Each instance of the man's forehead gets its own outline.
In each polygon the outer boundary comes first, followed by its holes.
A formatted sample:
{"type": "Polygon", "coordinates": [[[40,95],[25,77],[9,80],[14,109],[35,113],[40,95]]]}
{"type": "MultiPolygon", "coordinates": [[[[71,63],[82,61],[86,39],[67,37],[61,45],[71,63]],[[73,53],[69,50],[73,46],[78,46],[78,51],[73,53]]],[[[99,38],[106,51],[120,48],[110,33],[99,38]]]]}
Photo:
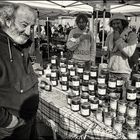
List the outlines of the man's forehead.
{"type": "Polygon", "coordinates": [[[111,22],[114,23],[116,23],[117,21],[117,23],[122,21],[119,19],[115,19],[111,22]]]}

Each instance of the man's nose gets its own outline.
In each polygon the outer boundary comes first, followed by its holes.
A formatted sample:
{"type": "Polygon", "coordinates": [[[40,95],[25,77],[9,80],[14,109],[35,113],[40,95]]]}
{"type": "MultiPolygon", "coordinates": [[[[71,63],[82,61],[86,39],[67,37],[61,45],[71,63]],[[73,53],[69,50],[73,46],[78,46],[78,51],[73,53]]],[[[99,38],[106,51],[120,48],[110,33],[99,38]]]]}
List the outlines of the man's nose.
{"type": "Polygon", "coordinates": [[[31,27],[29,26],[27,26],[25,30],[25,34],[29,36],[31,31],[31,27]]]}

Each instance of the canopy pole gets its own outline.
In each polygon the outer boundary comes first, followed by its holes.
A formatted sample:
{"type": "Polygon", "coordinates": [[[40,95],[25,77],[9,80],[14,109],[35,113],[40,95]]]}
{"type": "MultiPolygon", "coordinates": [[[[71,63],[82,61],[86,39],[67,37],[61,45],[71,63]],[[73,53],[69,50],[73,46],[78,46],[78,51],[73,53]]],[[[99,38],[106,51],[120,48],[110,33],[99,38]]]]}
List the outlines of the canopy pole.
{"type": "MultiPolygon", "coordinates": [[[[103,13],[103,26],[102,39],[102,50],[104,46],[104,34],[105,30],[104,32],[105,28],[105,18],[106,10],[104,8],[103,13]]],[[[104,56],[101,56],[101,63],[103,63],[104,56]]]]}
{"type": "Polygon", "coordinates": [[[49,50],[50,52],[49,46],[50,42],[49,41],[49,22],[48,24],[49,21],[47,16],[47,24],[46,22],[47,30],[47,41],[48,53],[48,61],[49,59],[49,55],[50,57],[49,50]]]}

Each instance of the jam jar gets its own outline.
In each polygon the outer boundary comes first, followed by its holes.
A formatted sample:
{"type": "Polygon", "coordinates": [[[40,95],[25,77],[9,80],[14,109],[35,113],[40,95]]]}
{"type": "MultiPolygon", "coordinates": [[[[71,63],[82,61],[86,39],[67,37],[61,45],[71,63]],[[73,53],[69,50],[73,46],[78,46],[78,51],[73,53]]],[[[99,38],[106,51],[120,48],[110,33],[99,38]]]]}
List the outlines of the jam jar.
{"type": "Polygon", "coordinates": [[[135,86],[137,89],[140,88],[140,74],[133,74],[132,77],[132,86],[135,86]]]}
{"type": "Polygon", "coordinates": [[[71,93],[68,93],[67,98],[67,102],[70,106],[71,104],[72,99],[76,96],[74,94],[70,92],[71,93]]]}
{"type": "Polygon", "coordinates": [[[80,86],[80,80],[79,76],[73,76],[72,81],[72,86],[80,86]]]}
{"type": "Polygon", "coordinates": [[[118,87],[122,87],[124,83],[123,78],[121,77],[117,77],[116,87],[117,86],[118,87]]]}
{"type": "Polygon", "coordinates": [[[51,74],[46,74],[46,80],[51,81],[51,74]]]}
{"type": "Polygon", "coordinates": [[[76,96],[79,96],[80,94],[80,86],[73,86],[71,89],[72,93],[76,96]]]}
{"type": "Polygon", "coordinates": [[[136,127],[132,128],[131,127],[127,127],[127,138],[130,139],[134,140],[138,139],[138,131],[136,127]]]}
{"type": "Polygon", "coordinates": [[[95,91],[97,87],[97,83],[96,80],[89,80],[88,86],[88,90],[91,91],[95,91]]]}
{"type": "Polygon", "coordinates": [[[56,65],[57,66],[58,65],[57,62],[58,64],[57,59],[58,59],[56,55],[55,55],[51,57],[51,65],[56,65]]]}
{"type": "Polygon", "coordinates": [[[72,60],[68,60],[68,70],[69,70],[74,67],[74,61],[72,60]]]}
{"type": "Polygon", "coordinates": [[[119,97],[111,97],[110,100],[110,108],[114,110],[117,110],[117,104],[119,99],[117,98],[119,97]]]}
{"type": "Polygon", "coordinates": [[[125,123],[125,114],[118,112],[117,113],[117,119],[123,123],[125,123]]]}
{"type": "Polygon", "coordinates": [[[97,86],[98,90],[98,94],[104,96],[106,95],[107,87],[107,85],[105,84],[98,84],[98,88],[97,86]]]}
{"type": "Polygon", "coordinates": [[[108,83],[108,87],[111,88],[116,88],[117,79],[112,77],[110,77],[108,83]]]}
{"type": "Polygon", "coordinates": [[[46,82],[45,86],[45,90],[48,91],[52,91],[52,86],[46,82]]]}
{"type": "Polygon", "coordinates": [[[68,91],[69,88],[68,81],[62,81],[61,84],[61,89],[64,91],[68,91]]]}
{"type": "Polygon", "coordinates": [[[60,60],[60,64],[59,65],[60,67],[68,62],[65,62],[68,60],[64,57],[61,57],[60,60]]]}
{"type": "Polygon", "coordinates": [[[126,101],[122,100],[118,100],[118,106],[117,110],[119,113],[124,114],[126,113],[127,103],[126,101]]]}
{"type": "Polygon", "coordinates": [[[86,92],[82,92],[81,95],[81,103],[88,102],[89,98],[89,94],[86,92]]]}
{"type": "Polygon", "coordinates": [[[95,91],[88,91],[89,95],[89,99],[93,97],[95,97],[96,93],[95,91]]]}
{"type": "Polygon", "coordinates": [[[135,104],[128,104],[127,109],[127,115],[131,117],[136,117],[137,115],[137,105],[135,104]]]}
{"type": "Polygon", "coordinates": [[[57,86],[58,84],[58,79],[55,77],[51,77],[51,82],[53,86],[57,86]]]}
{"type": "Polygon", "coordinates": [[[112,126],[112,117],[110,112],[104,112],[104,124],[108,126],[112,126]]]}
{"type": "Polygon", "coordinates": [[[69,71],[70,76],[75,76],[76,74],[76,68],[75,67],[71,67],[69,71]]]}
{"type": "Polygon", "coordinates": [[[83,80],[82,87],[82,92],[84,92],[88,91],[88,85],[89,81],[85,80],[83,80]]]}
{"type": "Polygon", "coordinates": [[[84,71],[83,74],[83,81],[89,81],[89,71],[84,71]]]}
{"type": "Polygon", "coordinates": [[[83,75],[85,64],[83,63],[78,63],[77,66],[77,73],[82,73],[83,75]]]}
{"type": "Polygon", "coordinates": [[[134,117],[126,116],[126,123],[128,127],[134,128],[136,125],[136,117],[134,117]]]}
{"type": "Polygon", "coordinates": [[[117,132],[121,133],[122,131],[123,125],[122,121],[121,121],[116,118],[113,120],[113,130],[114,128],[117,132]]]}
{"type": "Polygon", "coordinates": [[[71,110],[75,112],[81,111],[80,110],[80,97],[74,97],[73,99],[72,97],[71,104],[71,110]]]}
{"type": "Polygon", "coordinates": [[[68,82],[68,72],[63,72],[65,73],[62,73],[61,77],[61,81],[64,82],[68,82]]]}
{"type": "Polygon", "coordinates": [[[98,76],[98,66],[94,65],[93,67],[93,64],[90,68],[90,79],[95,79],[96,80],[98,76]]]}
{"type": "Polygon", "coordinates": [[[98,84],[105,84],[106,82],[105,83],[106,79],[106,76],[104,75],[99,75],[97,79],[98,84]]]}
{"type": "Polygon", "coordinates": [[[51,72],[51,77],[58,78],[58,70],[56,69],[52,69],[51,72]]]}
{"type": "Polygon", "coordinates": [[[126,98],[128,102],[135,102],[136,101],[137,93],[136,87],[132,86],[128,86],[130,87],[127,87],[126,92],[126,98]]]}
{"type": "Polygon", "coordinates": [[[66,64],[62,64],[60,67],[60,72],[63,73],[67,72],[67,65],[66,64]]]}
{"type": "Polygon", "coordinates": [[[92,98],[89,98],[90,108],[91,106],[91,111],[96,111],[97,110],[99,105],[99,101],[98,98],[94,97],[90,97],[92,98]]]}
{"type": "Polygon", "coordinates": [[[81,110],[81,115],[85,117],[90,116],[91,111],[90,108],[90,103],[86,102],[85,102],[81,104],[81,108],[80,112],[81,110]]]}
{"type": "Polygon", "coordinates": [[[98,121],[102,122],[103,120],[103,110],[100,108],[98,108],[95,113],[95,116],[98,121]]]}
{"type": "Polygon", "coordinates": [[[106,76],[106,82],[108,82],[109,78],[109,69],[107,68],[102,68],[101,70],[101,74],[106,76]]]}

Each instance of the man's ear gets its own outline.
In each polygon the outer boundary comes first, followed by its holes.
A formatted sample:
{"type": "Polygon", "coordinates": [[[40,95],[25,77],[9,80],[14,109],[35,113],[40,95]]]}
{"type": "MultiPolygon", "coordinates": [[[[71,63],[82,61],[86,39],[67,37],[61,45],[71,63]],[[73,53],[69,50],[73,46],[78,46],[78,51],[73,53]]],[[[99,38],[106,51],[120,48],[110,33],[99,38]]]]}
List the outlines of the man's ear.
{"type": "Polygon", "coordinates": [[[7,19],[6,22],[6,24],[9,28],[11,25],[12,21],[7,19]]]}

